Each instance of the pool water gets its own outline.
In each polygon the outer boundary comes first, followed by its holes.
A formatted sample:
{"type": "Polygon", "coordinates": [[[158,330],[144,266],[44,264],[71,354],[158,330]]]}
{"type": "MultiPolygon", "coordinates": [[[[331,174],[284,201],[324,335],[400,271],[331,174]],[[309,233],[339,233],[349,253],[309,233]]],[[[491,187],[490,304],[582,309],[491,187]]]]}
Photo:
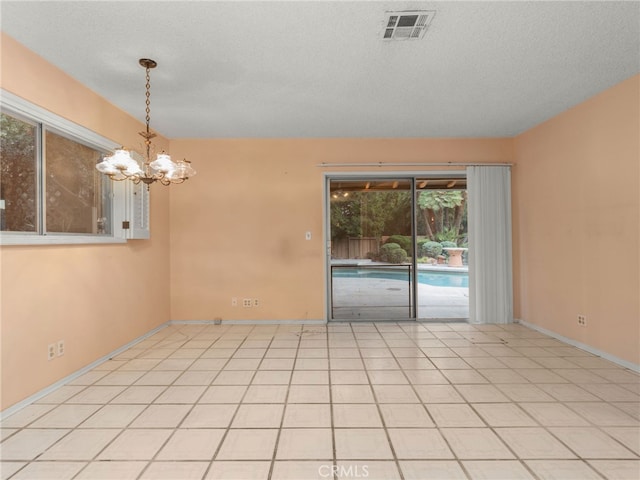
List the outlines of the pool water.
{"type": "MultiPolygon", "coordinates": [[[[442,287],[451,287],[468,288],[468,274],[459,272],[424,271],[418,271],[418,283],[428,285],[442,287]]],[[[380,279],[401,280],[408,281],[408,271],[398,271],[367,269],[349,268],[334,268],[333,273],[333,278],[360,278],[364,279],[371,278],[380,279]]]]}

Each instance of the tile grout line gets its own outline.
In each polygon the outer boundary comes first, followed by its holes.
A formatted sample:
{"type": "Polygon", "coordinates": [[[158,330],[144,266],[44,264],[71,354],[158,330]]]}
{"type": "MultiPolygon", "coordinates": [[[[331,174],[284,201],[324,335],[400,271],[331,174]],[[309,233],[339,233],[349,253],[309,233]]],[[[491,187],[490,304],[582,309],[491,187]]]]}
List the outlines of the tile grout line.
{"type": "MultiPolygon", "coordinates": [[[[215,450],[203,475],[203,478],[206,478],[212,470],[214,463],[218,456],[231,429],[232,425],[249,390],[251,384],[257,373],[258,369],[257,367],[249,380],[245,390],[240,399],[236,403],[236,407],[234,412],[215,450]]],[[[229,365],[230,361],[241,347],[241,345],[245,342],[251,331],[253,331],[255,327],[251,327],[243,339],[234,350],[234,351],[228,358],[224,366],[229,365]]],[[[224,371],[224,367],[223,367],[212,381],[211,380],[210,386],[214,386],[213,384],[218,377],[220,372],[224,371]]]]}
{"type": "MultiPolygon", "coordinates": [[[[192,404],[190,409],[184,415],[180,421],[173,427],[172,432],[158,449],[137,477],[141,478],[151,466],[153,462],[164,448],[166,447],[179,429],[179,428],[193,411],[198,403],[206,393],[208,388],[215,380],[224,369],[224,368],[229,362],[233,355],[232,354],[213,377],[209,384],[192,404]]],[[[188,372],[190,367],[199,359],[201,359],[207,349],[214,348],[214,346],[224,334],[214,340],[208,348],[207,348],[184,369],[162,393],[166,392],[171,386],[175,386],[175,382],[186,373],[188,372]]],[[[186,341],[179,349],[194,338],[197,338],[197,333],[195,337],[187,337],[186,341]]],[[[234,354],[238,350],[239,346],[234,350],[234,354]]],[[[204,329],[205,328],[200,328],[200,334],[204,329]]],[[[222,438],[219,443],[222,444],[222,438]]]]}
{"type": "MultiPolygon", "coordinates": [[[[101,406],[86,418],[81,421],[74,427],[70,427],[69,432],[63,437],[43,451],[42,453],[31,461],[37,461],[40,456],[44,454],[66,437],[79,430],[79,426],[91,418],[105,406],[111,404],[110,402],[118,396],[129,387],[125,387],[123,390],[110,399],[103,403],[97,404],[101,406]]],[[[94,455],[92,459],[78,460],[86,463],[86,465],[79,470],[74,476],[74,478],[80,475],[88,466],[92,461],[96,461],[98,456],[109,446],[127,430],[129,425],[139,416],[144,412],[145,408],[123,428],[113,428],[120,431],[94,455]]],[[[66,403],[70,400],[81,393],[87,390],[92,386],[111,386],[109,385],[95,385],[99,382],[112,373],[119,371],[120,367],[110,371],[103,377],[87,387],[77,394],[60,403],[58,406],[67,404],[70,405],[84,405],[82,404],[72,404],[66,403]]],[[[128,359],[122,366],[129,362],[132,359],[128,359]]],[[[159,392],[155,399],[163,393],[159,392]]],[[[86,405],[95,405],[93,403],[86,405]]]]}
{"type": "MultiPolygon", "coordinates": [[[[509,402],[498,401],[492,403],[508,403],[515,406],[523,411],[535,423],[528,428],[535,429],[540,429],[548,434],[571,452],[577,456],[575,461],[579,461],[592,471],[600,473],[598,469],[587,462],[602,460],[630,460],[626,457],[616,458],[612,458],[595,456],[591,457],[583,458],[571,447],[553,433],[551,429],[557,427],[548,423],[537,417],[533,417],[527,410],[522,409],[519,405],[523,403],[544,404],[557,404],[568,408],[579,417],[584,419],[589,423],[583,427],[567,425],[566,428],[589,428],[596,430],[602,434],[602,435],[616,444],[632,455],[631,460],[635,459],[637,462],[639,454],[635,452],[626,444],[605,430],[608,428],[637,428],[638,422],[638,418],[630,413],[620,408],[618,404],[625,402],[619,401],[617,402],[613,399],[608,400],[599,395],[595,394],[597,400],[564,400],[557,397],[558,393],[554,393],[541,388],[542,385],[556,385],[556,383],[542,383],[544,380],[536,380],[527,376],[522,379],[528,383],[523,384],[544,391],[544,393],[551,399],[542,401],[534,400],[516,399],[499,388],[497,389],[509,398],[509,402]],[[585,416],[585,413],[574,409],[568,405],[573,403],[583,404],[588,403],[597,403],[611,408],[625,416],[635,420],[632,426],[628,427],[622,425],[619,427],[602,422],[595,423],[591,418],[585,416]]],[[[78,427],[90,419],[95,417],[106,405],[131,405],[129,404],[113,404],[113,400],[119,396],[129,388],[134,386],[142,378],[149,373],[154,372],[169,372],[172,370],[155,370],[157,365],[146,370],[120,370],[128,363],[144,356],[144,352],[151,350],[155,348],[150,346],[135,356],[122,361],[120,365],[110,370],[105,370],[105,374],[93,380],[93,382],[86,385],[77,385],[84,387],[60,402],[53,404],[52,408],[45,411],[29,421],[29,422],[18,428],[4,439],[3,442],[11,438],[18,433],[29,430],[31,425],[63,405],[84,405],[89,406],[94,405],[98,405],[97,409],[82,420],[74,427],[69,427],[69,432],[57,440],[31,460],[27,461],[20,469],[12,473],[11,476],[15,476],[26,468],[31,464],[43,464],[39,457],[52,448],[73,432],[85,430],[78,427]],[[95,402],[83,404],[67,403],[69,400],[94,386],[106,387],[113,386],[122,386],[124,389],[107,400],[100,403],[95,402]],[[105,384],[97,385],[110,375],[118,372],[122,373],[135,372],[144,372],[129,383],[122,385],[115,384],[113,385],[105,384]]],[[[161,446],[157,450],[151,459],[141,460],[147,464],[140,472],[141,476],[148,470],[158,455],[185,421],[186,419],[206,393],[208,388],[212,387],[213,383],[236,353],[245,343],[249,341],[252,333],[258,329],[255,325],[247,332],[242,332],[243,339],[235,348],[234,353],[225,358],[227,359],[221,368],[209,381],[202,392],[194,402],[180,403],[156,404],[155,401],[167,392],[167,390],[173,386],[189,386],[188,384],[184,385],[176,385],[176,383],[190,368],[198,359],[202,359],[205,352],[213,347],[224,335],[224,333],[218,337],[196,357],[176,357],[176,359],[186,359],[188,358],[192,360],[189,364],[179,371],[180,372],[171,382],[164,385],[157,385],[164,387],[153,399],[141,405],[146,406],[124,426],[105,428],[109,430],[118,430],[118,434],[109,442],[107,442],[97,454],[93,457],[93,461],[110,445],[126,430],[136,430],[131,426],[151,405],[191,405],[191,409],[183,415],[181,420],[177,425],[172,428],[172,432],[161,446]]],[[[359,359],[362,363],[362,370],[365,374],[369,383],[367,385],[371,390],[378,414],[382,421],[382,427],[384,430],[394,459],[394,463],[401,477],[403,473],[399,465],[399,461],[389,435],[387,424],[381,410],[381,405],[374,390],[371,376],[362,356],[361,348],[355,336],[354,324],[350,322],[349,327],[352,333],[359,355],[359,359]]],[[[426,405],[417,393],[416,384],[409,379],[404,365],[397,359],[402,358],[413,358],[411,357],[398,357],[399,353],[393,350],[396,348],[406,348],[401,346],[390,346],[390,341],[393,343],[398,338],[390,339],[385,333],[392,334],[396,332],[392,332],[381,331],[378,324],[372,323],[371,327],[377,331],[382,341],[386,346],[395,362],[399,365],[398,369],[409,382],[409,385],[420,401],[420,403],[426,411],[427,415],[432,421],[438,433],[441,429],[433,419],[426,405]]],[[[335,440],[335,429],[333,405],[334,399],[332,389],[333,383],[331,373],[333,372],[330,353],[330,331],[325,326],[325,342],[327,350],[327,368],[329,395],[329,401],[330,405],[333,455],[333,463],[337,464],[337,456],[335,440]]],[[[300,336],[296,349],[296,354],[293,365],[290,370],[289,380],[279,427],[270,467],[270,476],[275,464],[279,438],[284,425],[284,416],[286,412],[291,387],[300,349],[302,344],[302,339],[300,336]]],[[[472,402],[472,400],[467,398],[460,389],[461,383],[452,384],[448,378],[446,385],[450,386],[464,398],[464,405],[468,406],[474,414],[478,416],[485,426],[483,427],[492,432],[499,440],[501,444],[506,443],[498,433],[499,428],[526,428],[506,425],[503,427],[490,425],[488,421],[481,415],[472,402]]],[[[250,389],[255,378],[259,371],[260,366],[265,360],[270,347],[268,345],[262,355],[258,363],[253,370],[247,370],[253,372],[250,378],[241,399],[235,403],[236,408],[233,416],[225,430],[225,436],[229,431],[234,420],[250,389]]],[[[600,385],[600,383],[593,383],[586,381],[584,375],[579,378],[574,377],[572,372],[557,372],[564,380],[562,383],[557,383],[557,385],[570,385],[593,395],[589,390],[583,387],[586,385],[600,385]],[[573,376],[570,378],[566,377],[562,374],[573,376]]],[[[563,356],[564,352],[559,349],[568,349],[560,343],[558,346],[531,347],[549,350],[549,358],[556,357],[560,359],[565,359],[575,357],[575,355],[570,355],[570,351],[565,352],[569,356],[563,356]]],[[[576,374],[582,372],[586,374],[597,376],[595,372],[600,373],[600,369],[604,374],[607,366],[599,368],[580,365],[576,364],[576,374]]],[[[534,471],[527,462],[534,460],[530,458],[519,458],[508,444],[505,448],[513,453],[519,464],[529,472],[535,475],[534,471]]],[[[466,362],[465,358],[477,358],[475,357],[466,357],[455,349],[464,347],[456,347],[454,342],[442,343],[445,348],[451,351],[455,357],[460,359],[466,362]]],[[[538,337],[522,336],[514,338],[519,338],[523,343],[528,339],[532,345],[544,345],[546,338],[540,338],[538,343],[532,340],[538,337]]],[[[450,449],[454,455],[456,463],[466,472],[468,471],[453,449],[449,445],[444,436],[442,436],[450,449]]],[[[517,350],[517,348],[508,347],[519,354],[511,357],[524,358],[528,359],[536,363],[535,358],[517,350]]],[[[177,330],[165,336],[164,340],[158,340],[155,345],[158,345],[168,341],[176,334],[182,334],[179,328],[177,330]]],[[[205,472],[205,476],[208,473],[213,461],[224,441],[224,435],[219,442],[218,446],[205,472]]],[[[92,460],[83,460],[78,462],[86,463],[75,475],[76,477],[81,475],[92,462],[92,460]]],[[[604,383],[601,385],[610,385],[617,386],[622,385],[623,380],[608,381],[606,377],[603,377],[604,383]]],[[[541,368],[536,367],[532,369],[549,372],[554,374],[559,369],[548,367],[543,364],[541,368]]],[[[583,355],[584,359],[581,363],[593,365],[595,362],[590,360],[592,356],[583,355]]],[[[523,373],[531,371],[531,369],[524,367],[517,369],[508,369],[518,373],[523,373]]],[[[488,356],[498,361],[506,357],[495,355],[500,353],[493,352],[488,356]]],[[[399,326],[415,345],[417,345],[415,337],[410,335],[396,323],[392,325],[399,326]]],[[[482,377],[485,377],[476,367],[470,365],[472,370],[482,377]]],[[[269,345],[273,344],[276,335],[275,331],[270,337],[269,345]]],[[[500,385],[489,380],[488,385],[499,387],[500,385]]],[[[170,359],[171,354],[158,361],[158,363],[170,359]]],[[[623,378],[631,385],[630,379],[617,375],[618,379],[623,378]]],[[[186,343],[175,348],[174,353],[180,350],[186,343]]],[[[43,427],[47,429],[55,430],[63,427],[43,427]]],[[[201,328],[199,334],[204,334],[206,328],[201,328]]],[[[420,349],[427,359],[431,358],[425,352],[420,349]]],[[[624,388],[632,394],[636,393],[629,388],[624,388]]],[[[479,401],[475,404],[490,403],[492,402],[479,401]]],[[[55,462],[64,462],[64,459],[50,461],[55,462]]],[[[435,371],[440,372],[440,368],[436,366],[435,371]]],[[[566,427],[561,425],[556,428],[564,428],[566,427]]],[[[465,459],[465,461],[473,461],[473,459],[465,459]]],[[[518,348],[530,348],[522,346],[518,348]]],[[[264,404],[272,402],[261,402],[264,404]]],[[[67,460],[71,462],[76,462],[73,460],[67,460]]],[[[194,387],[200,385],[190,385],[194,387]]],[[[361,333],[367,333],[366,330],[361,333]]],[[[236,336],[241,334],[237,332],[236,336]]],[[[361,347],[365,349],[370,347],[361,347]]],[[[564,369],[567,370],[575,370],[573,369],[564,369]]],[[[357,427],[348,427],[351,428],[359,428],[357,427]]],[[[45,403],[44,405],[50,405],[45,403]]]]}
{"type": "MultiPolygon", "coordinates": [[[[395,466],[401,479],[404,480],[404,474],[401,470],[397,454],[386,425],[380,406],[378,396],[373,386],[367,365],[362,354],[362,349],[360,345],[355,330],[354,335],[356,343],[356,347],[360,356],[360,358],[363,364],[363,368],[368,381],[368,385],[371,390],[374,401],[381,423],[383,432],[384,432],[392,457],[395,466]]],[[[372,326],[374,328],[378,335],[380,335],[377,327],[374,323],[372,326]]]]}
{"type": "MultiPolygon", "coordinates": [[[[284,419],[287,412],[288,400],[293,379],[294,372],[298,357],[298,353],[300,349],[300,345],[302,341],[302,334],[301,331],[297,341],[296,352],[287,384],[287,389],[283,405],[283,409],[278,430],[276,434],[276,438],[274,444],[267,480],[272,479],[273,471],[275,467],[280,438],[284,423],[284,419]]],[[[270,343],[271,345],[273,342],[273,338],[270,343]]]]}
{"type": "MultiPolygon", "coordinates": [[[[32,459],[26,463],[24,467],[11,476],[15,476],[21,470],[25,468],[32,462],[37,462],[39,458],[65,438],[69,437],[73,432],[77,431],[79,426],[93,416],[119,394],[116,395],[105,403],[98,404],[101,405],[97,410],[81,421],[74,427],[68,427],[69,431],[63,436],[32,459]]],[[[79,462],[83,462],[87,463],[73,476],[75,477],[81,474],[82,471],[86,469],[90,462],[96,459],[99,454],[109,445],[118,438],[127,427],[122,428],[119,427],[112,430],[119,430],[118,434],[101,449],[96,453],[92,459],[88,460],[76,460],[79,462]]],[[[99,379],[95,380],[93,384],[86,385],[85,388],[76,393],[76,394],[57,404],[57,407],[52,408],[50,411],[54,410],[62,405],[84,405],[82,404],[68,404],[67,402],[81,393],[87,390],[92,386],[97,386],[96,384],[105,377],[119,369],[109,370],[104,376],[99,379]]],[[[87,405],[96,405],[93,403],[91,404],[84,404],[87,405]]],[[[52,429],[57,429],[57,427],[52,427],[52,429]]],[[[56,461],[65,461],[57,459],[56,461]]],[[[65,460],[68,461],[76,461],[74,460],[65,460]]],[[[133,418],[130,423],[134,421],[133,418]]],[[[37,419],[32,422],[33,424],[37,419]]]]}

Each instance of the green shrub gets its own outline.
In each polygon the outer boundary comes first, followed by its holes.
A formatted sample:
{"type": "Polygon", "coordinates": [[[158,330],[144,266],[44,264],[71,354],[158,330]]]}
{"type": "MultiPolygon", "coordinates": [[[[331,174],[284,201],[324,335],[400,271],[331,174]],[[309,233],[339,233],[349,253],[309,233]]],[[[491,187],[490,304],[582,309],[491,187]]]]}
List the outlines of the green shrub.
{"type": "Polygon", "coordinates": [[[394,243],[385,243],[380,250],[380,260],[384,262],[393,263],[403,263],[407,258],[407,254],[405,250],[401,248],[400,244],[394,243]]]}
{"type": "Polygon", "coordinates": [[[373,261],[377,261],[381,258],[380,257],[379,253],[371,251],[366,254],[366,258],[367,258],[373,261]]]}
{"type": "Polygon", "coordinates": [[[393,250],[401,249],[401,247],[399,244],[391,242],[392,243],[386,243],[380,247],[380,255],[383,256],[389,252],[393,250]]]}
{"type": "Polygon", "coordinates": [[[404,250],[400,248],[400,249],[393,250],[389,252],[388,256],[386,261],[389,263],[399,264],[403,263],[407,260],[407,256],[405,251],[404,250]]]}
{"type": "Polygon", "coordinates": [[[435,240],[442,243],[446,241],[450,242],[454,242],[458,240],[459,235],[456,229],[448,228],[436,233],[435,236],[435,240]]]}
{"type": "Polygon", "coordinates": [[[412,252],[412,241],[411,237],[402,235],[391,235],[384,244],[394,243],[398,244],[406,252],[412,252]]]}
{"type": "Polygon", "coordinates": [[[424,257],[425,256],[424,251],[424,244],[430,242],[430,240],[428,239],[417,240],[417,246],[418,256],[424,257]]]}
{"type": "Polygon", "coordinates": [[[435,258],[442,253],[442,248],[443,248],[441,243],[432,241],[427,241],[422,246],[423,252],[422,250],[422,255],[433,258],[435,258]]]}
{"type": "Polygon", "coordinates": [[[428,264],[430,265],[435,264],[437,263],[437,259],[428,257],[419,257],[417,261],[418,264],[428,264]]]}

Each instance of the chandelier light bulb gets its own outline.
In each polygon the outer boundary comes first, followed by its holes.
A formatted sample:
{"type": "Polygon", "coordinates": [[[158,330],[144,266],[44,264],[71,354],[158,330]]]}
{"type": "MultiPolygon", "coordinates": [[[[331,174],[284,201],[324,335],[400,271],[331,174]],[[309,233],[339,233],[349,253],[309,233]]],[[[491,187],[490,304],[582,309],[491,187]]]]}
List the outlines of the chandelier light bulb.
{"type": "Polygon", "coordinates": [[[150,163],[150,167],[154,170],[168,176],[176,169],[176,164],[171,161],[171,157],[164,152],[160,154],[159,153],[156,160],[150,163]]]}
{"type": "Polygon", "coordinates": [[[196,174],[196,172],[191,166],[190,162],[184,159],[177,162],[176,168],[172,174],[172,177],[177,180],[181,179],[185,180],[192,176],[196,174]]]}

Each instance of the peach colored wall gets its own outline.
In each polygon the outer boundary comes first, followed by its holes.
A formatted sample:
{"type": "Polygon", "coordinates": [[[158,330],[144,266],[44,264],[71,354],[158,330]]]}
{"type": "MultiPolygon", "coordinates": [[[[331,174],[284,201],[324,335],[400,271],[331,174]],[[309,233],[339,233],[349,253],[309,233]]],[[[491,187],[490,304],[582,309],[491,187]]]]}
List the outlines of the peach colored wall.
{"type": "MultiPolygon", "coordinates": [[[[511,139],[264,139],[200,140],[171,140],[172,154],[192,160],[199,174],[189,181],[189,187],[171,191],[171,319],[176,320],[209,320],[219,317],[226,320],[325,320],[325,260],[323,236],[323,173],[347,173],[356,169],[316,167],[321,162],[472,162],[476,161],[511,162],[513,154],[511,139]],[[260,299],[260,307],[247,308],[231,306],[231,297],[260,299]],[[305,240],[305,231],[312,231],[312,241],[305,240]]],[[[379,168],[359,168],[375,172],[404,170],[398,167],[379,168]]],[[[429,169],[421,167],[408,169],[414,171],[429,169]]]]}
{"type": "Polygon", "coordinates": [[[516,165],[514,179],[514,257],[519,279],[516,285],[517,315],[522,319],[630,362],[640,364],[639,200],[640,148],[640,76],[635,76],[515,138],[516,165]],[[587,327],[578,327],[577,314],[587,315],[587,327]]]}
{"type": "MultiPolygon", "coordinates": [[[[0,248],[1,342],[1,409],[5,409],[74,372],[163,323],[169,319],[169,195],[164,186],[152,190],[151,213],[152,240],[115,245],[41,246],[9,246],[0,248]],[[51,361],[46,360],[47,344],[65,339],[66,354],[51,361]]],[[[2,88],[117,142],[135,146],[142,142],[136,133],[142,129],[138,122],[7,36],[3,34],[1,49],[2,66],[1,83],[2,88]]],[[[166,148],[168,141],[160,137],[157,144],[166,148]]]]}
{"type": "MultiPolygon", "coordinates": [[[[325,318],[323,219],[323,173],[399,171],[403,168],[317,168],[320,162],[516,162],[513,175],[515,316],[638,364],[639,319],[638,241],[639,81],[637,76],[514,139],[441,139],[171,140],[171,154],[190,158],[199,174],[179,189],[154,188],[152,194],[152,240],[116,245],[4,247],[0,249],[2,410],[8,407],[166,321],[222,318],[226,320],[316,320],[325,318]],[[46,359],[46,344],[65,339],[67,354],[49,363],[46,359]],[[261,299],[259,308],[231,307],[231,297],[261,299]],[[576,313],[587,314],[588,328],[575,327],[576,313]],[[614,244],[626,247],[625,255],[615,254],[614,244]],[[571,253],[563,254],[558,248],[569,245],[571,253]],[[312,231],[312,241],[304,240],[305,231],[312,231]]],[[[1,87],[125,145],[138,145],[140,124],[80,84],[3,34],[1,87]]],[[[159,137],[156,143],[165,149],[170,142],[159,137]]]]}

